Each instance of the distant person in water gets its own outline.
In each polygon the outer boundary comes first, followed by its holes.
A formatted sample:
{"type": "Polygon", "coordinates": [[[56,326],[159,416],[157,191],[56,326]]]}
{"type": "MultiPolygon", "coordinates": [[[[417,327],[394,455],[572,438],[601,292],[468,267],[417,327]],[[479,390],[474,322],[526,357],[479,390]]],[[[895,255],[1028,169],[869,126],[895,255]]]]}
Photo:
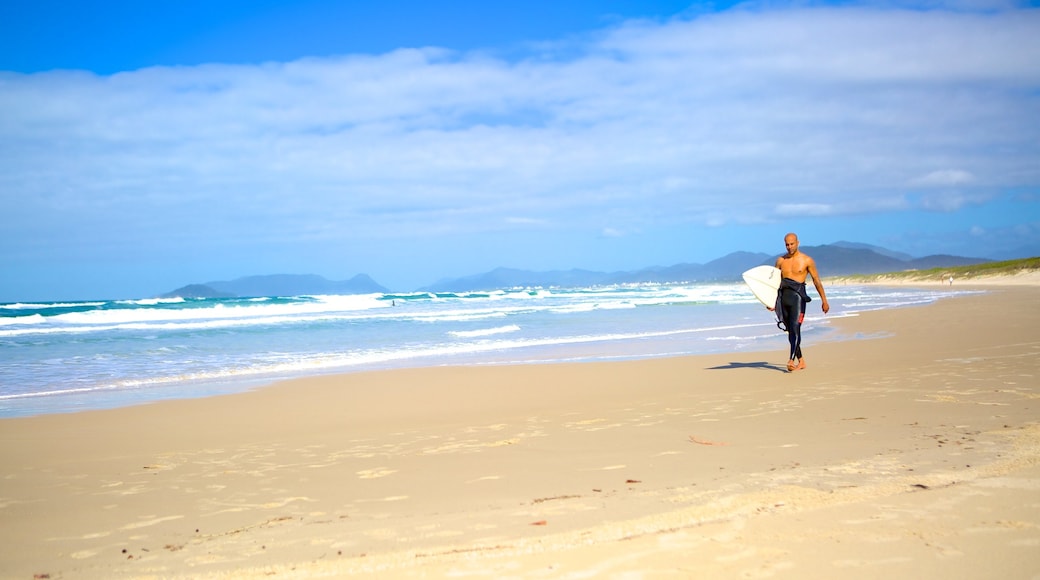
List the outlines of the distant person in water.
{"type": "Polygon", "coordinates": [[[811,300],[806,291],[806,278],[811,276],[815,287],[822,301],[822,309],[825,314],[829,311],[829,304],[814,261],[811,257],[799,251],[799,242],[795,233],[789,233],[784,237],[787,253],[776,260],[775,267],[781,270],[782,279],[775,308],[769,310],[779,310],[779,317],[786,328],[790,344],[790,354],[786,369],[790,372],[803,369],[806,365],[801,349],[801,326],[803,322],[807,304],[811,300]]]}

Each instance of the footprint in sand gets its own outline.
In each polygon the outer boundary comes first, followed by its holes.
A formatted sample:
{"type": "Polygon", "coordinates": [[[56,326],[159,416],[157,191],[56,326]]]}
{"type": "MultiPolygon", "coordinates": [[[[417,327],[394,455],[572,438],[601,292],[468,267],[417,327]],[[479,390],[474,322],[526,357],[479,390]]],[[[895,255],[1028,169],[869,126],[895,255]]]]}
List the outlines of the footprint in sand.
{"type": "Polygon", "coordinates": [[[398,470],[388,469],[383,467],[365,470],[357,472],[357,476],[361,479],[372,479],[385,477],[394,473],[398,470]]]}
{"type": "Polygon", "coordinates": [[[492,425],[478,427],[470,427],[462,431],[469,434],[476,433],[487,431],[499,431],[503,430],[509,426],[506,424],[496,424],[492,425]]]}
{"type": "Polygon", "coordinates": [[[566,424],[565,426],[572,428],[591,425],[604,422],[607,420],[599,417],[594,419],[589,419],[572,422],[566,424]]]}
{"type": "Polygon", "coordinates": [[[121,528],[123,530],[129,530],[152,526],[165,522],[184,518],[183,514],[182,515],[159,517],[153,519],[137,522],[126,525],[121,528]]]}

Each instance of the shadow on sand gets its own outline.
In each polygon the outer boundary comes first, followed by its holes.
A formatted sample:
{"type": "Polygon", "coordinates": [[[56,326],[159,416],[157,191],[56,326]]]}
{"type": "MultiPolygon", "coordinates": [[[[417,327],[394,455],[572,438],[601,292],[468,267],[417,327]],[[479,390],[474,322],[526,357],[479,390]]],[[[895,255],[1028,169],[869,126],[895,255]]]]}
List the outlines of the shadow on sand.
{"type": "Polygon", "coordinates": [[[778,371],[786,373],[787,371],[786,367],[766,362],[732,362],[721,366],[710,367],[706,370],[723,370],[746,369],[754,369],[778,371]]]}

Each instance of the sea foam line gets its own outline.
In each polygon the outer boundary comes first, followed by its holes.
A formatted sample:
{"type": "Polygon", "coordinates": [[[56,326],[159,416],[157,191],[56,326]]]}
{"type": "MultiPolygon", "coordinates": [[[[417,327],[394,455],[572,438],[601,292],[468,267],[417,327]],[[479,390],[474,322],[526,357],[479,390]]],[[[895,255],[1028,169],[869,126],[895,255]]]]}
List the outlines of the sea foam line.
{"type": "Polygon", "coordinates": [[[72,308],[95,307],[103,306],[107,302],[74,302],[72,303],[18,303],[4,304],[0,305],[0,309],[17,310],[29,310],[40,309],[38,310],[72,308]]]}
{"type": "Polygon", "coordinates": [[[462,338],[472,338],[489,336],[520,331],[520,327],[516,325],[509,325],[499,327],[468,331],[451,331],[447,334],[462,338]]]}
{"type": "Polygon", "coordinates": [[[485,341],[408,349],[381,349],[340,353],[325,353],[301,356],[285,362],[260,363],[245,367],[231,367],[156,377],[123,380],[97,386],[0,395],[0,401],[86,393],[97,391],[127,390],[190,382],[201,383],[262,377],[296,376],[410,360],[434,358],[447,358],[492,352],[502,352],[534,347],[559,346],[663,337],[678,335],[767,326],[761,323],[751,323],[653,332],[601,334],[532,339],[485,341]]]}

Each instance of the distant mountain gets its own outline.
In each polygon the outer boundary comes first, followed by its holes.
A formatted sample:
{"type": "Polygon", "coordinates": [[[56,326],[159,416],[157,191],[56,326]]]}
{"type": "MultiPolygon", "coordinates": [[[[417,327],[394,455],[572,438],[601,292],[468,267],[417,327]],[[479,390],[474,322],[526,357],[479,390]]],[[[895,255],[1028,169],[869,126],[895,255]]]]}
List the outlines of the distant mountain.
{"type": "Polygon", "coordinates": [[[184,297],[248,297],[313,295],[328,294],[352,294],[385,293],[390,291],[364,274],[359,274],[348,280],[342,281],[333,281],[317,275],[292,275],[280,274],[243,277],[230,281],[217,281],[204,284],[194,284],[183,287],[163,295],[165,297],[179,296],[184,297]]]}
{"type": "Polygon", "coordinates": [[[563,287],[642,283],[656,283],[706,281],[732,281],[740,278],[740,273],[765,261],[772,263],[773,258],[767,254],[736,252],[705,264],[686,263],[665,267],[650,267],[630,272],[614,272],[610,273],[580,270],[540,272],[505,268],[499,268],[486,273],[454,279],[446,279],[418,290],[429,292],[470,291],[520,287],[563,287]]]}
{"type": "Polygon", "coordinates": [[[740,274],[753,266],[764,264],[775,264],[776,256],[762,253],[735,252],[723,257],[709,262],[703,266],[699,281],[729,281],[740,279],[740,274]]]}
{"type": "Polygon", "coordinates": [[[162,298],[224,298],[235,297],[232,294],[221,292],[209,286],[201,284],[190,284],[159,296],[162,298]]]}
{"type": "Polygon", "coordinates": [[[821,277],[848,275],[855,274],[870,274],[904,270],[911,268],[905,261],[892,257],[880,254],[870,249],[861,249],[832,245],[804,246],[800,250],[814,258],[821,277]]]}
{"type": "Polygon", "coordinates": [[[991,262],[989,259],[940,255],[927,256],[921,258],[901,259],[881,254],[871,249],[856,249],[834,244],[812,247],[803,247],[802,250],[813,257],[823,278],[836,275],[875,274],[908,270],[920,270],[934,268],[960,266],[991,262]]]}
{"type": "MultiPolygon", "coordinates": [[[[775,264],[776,255],[740,251],[732,253],[704,264],[690,263],[649,267],[634,271],[600,272],[580,269],[545,271],[498,268],[488,272],[454,279],[444,279],[417,290],[429,292],[481,291],[522,287],[585,287],[620,284],[649,283],[719,282],[739,281],[741,273],[755,266],[775,264]]],[[[229,281],[219,281],[185,286],[164,295],[187,297],[241,297],[385,293],[391,292],[363,273],[349,280],[332,281],[316,275],[280,275],[252,276],[229,281]]],[[[802,247],[803,251],[814,258],[825,283],[828,277],[963,266],[991,262],[987,259],[944,255],[935,255],[917,258],[875,246],[849,242],[838,242],[834,244],[802,247]]]]}
{"type": "Polygon", "coordinates": [[[994,261],[989,259],[946,255],[932,255],[919,258],[914,258],[910,255],[867,244],[847,242],[835,242],[837,243],[804,250],[809,254],[819,263],[821,259],[817,254],[823,254],[828,261],[846,260],[846,264],[836,266],[841,274],[873,274],[901,270],[916,269],[921,270],[935,268],[963,266],[989,262],[994,261]],[[849,255],[831,255],[829,249],[834,247],[855,250],[866,250],[898,261],[897,262],[877,261],[869,254],[849,255]]]}
{"type": "Polygon", "coordinates": [[[754,266],[767,262],[771,264],[776,258],[767,254],[744,252],[735,252],[705,264],[683,263],[667,267],[654,267],[631,272],[614,273],[604,282],[611,284],[626,284],[646,282],[659,283],[694,281],[704,282],[719,281],[729,282],[740,277],[740,273],[754,266]]]}
{"type": "Polygon", "coordinates": [[[844,241],[840,241],[829,245],[851,249],[862,249],[871,250],[881,255],[905,261],[909,261],[913,259],[911,255],[868,244],[844,241]]]}
{"type": "MultiPolygon", "coordinates": [[[[486,273],[454,279],[445,279],[419,290],[433,292],[486,290],[517,287],[587,286],[638,283],[701,282],[726,282],[739,281],[741,273],[754,266],[774,264],[777,256],[761,253],[735,252],[705,264],[684,263],[666,267],[649,267],[635,271],[609,273],[581,270],[542,272],[501,268],[486,273]]],[[[917,258],[866,244],[841,242],[834,244],[802,247],[803,251],[814,258],[822,278],[859,274],[873,274],[909,270],[977,264],[992,261],[987,259],[940,255],[917,258]]]]}

